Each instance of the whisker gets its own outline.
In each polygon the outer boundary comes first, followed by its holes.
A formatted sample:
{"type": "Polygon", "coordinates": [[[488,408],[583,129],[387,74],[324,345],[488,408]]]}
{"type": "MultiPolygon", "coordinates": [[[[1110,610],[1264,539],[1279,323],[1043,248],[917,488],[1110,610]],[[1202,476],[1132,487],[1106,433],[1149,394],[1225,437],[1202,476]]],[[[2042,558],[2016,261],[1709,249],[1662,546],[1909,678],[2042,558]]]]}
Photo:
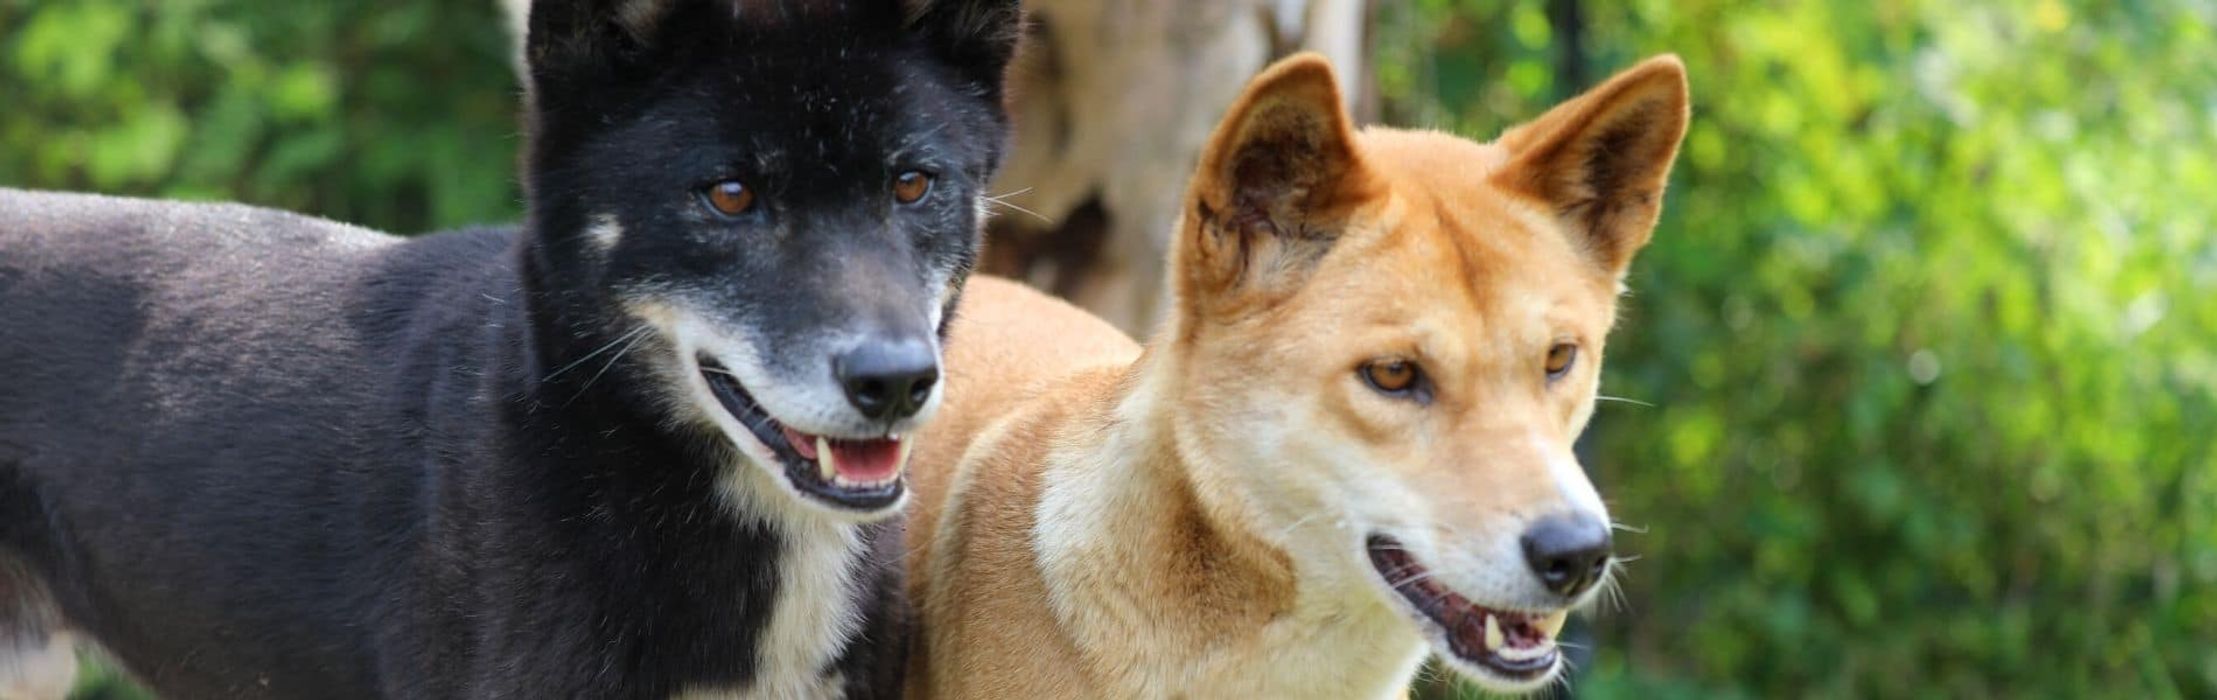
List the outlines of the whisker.
{"type": "Polygon", "coordinates": [[[1643,401],[1622,397],[1603,395],[1596,395],[1596,401],[1603,401],[1623,403],[1652,408],[1655,407],[1655,404],[1643,401]]]}
{"type": "Polygon", "coordinates": [[[1439,684],[1450,677],[1441,675],[1440,670],[1435,662],[1427,662],[1419,667],[1419,672],[1414,685],[1426,685],[1439,684]]]}
{"type": "Polygon", "coordinates": [[[650,330],[649,326],[642,324],[630,331],[617,337],[594,351],[542,377],[542,381],[551,380],[575,368],[620,344],[635,340],[640,336],[650,330]]]}
{"type": "Polygon", "coordinates": [[[1284,528],[1280,534],[1280,537],[1284,537],[1308,522],[1322,516],[1321,511],[1298,519],[1284,528]]]}
{"type": "Polygon", "coordinates": [[[1569,656],[1565,655],[1560,658],[1564,668],[1556,677],[1552,685],[1559,691],[1561,697],[1575,697],[1573,686],[1573,677],[1578,670],[1578,665],[1569,656]]]}
{"type": "Polygon", "coordinates": [[[988,203],[1013,210],[1030,216],[1043,223],[1052,224],[1052,220],[1038,213],[1015,204],[995,200],[987,199],[988,203]]]}
{"type": "MultiPolygon", "coordinates": [[[[942,121],[926,131],[916,131],[901,139],[900,144],[901,148],[906,149],[912,148],[931,139],[948,127],[948,123],[942,121]]],[[[928,151],[932,150],[928,146],[917,150],[928,151]]]]}
{"type": "Polygon", "coordinates": [[[1622,581],[1627,578],[1626,570],[1622,565],[1624,561],[1620,559],[1611,562],[1604,573],[1601,585],[1602,597],[1610,602],[1612,612],[1623,613],[1629,609],[1629,599],[1622,586],[1622,581]]]}
{"type": "MultiPolygon", "coordinates": [[[[775,422],[774,418],[769,415],[766,410],[757,405],[751,403],[740,407],[744,410],[744,414],[733,416],[745,424],[751,418],[758,418],[775,422]]],[[[704,368],[704,370],[717,372],[735,380],[739,379],[738,375],[727,370],[704,368]]]]}
{"type": "Polygon", "coordinates": [[[1428,580],[1433,577],[1434,573],[1428,570],[1396,581],[1389,581],[1389,588],[1399,588],[1404,585],[1419,583],[1428,580]]]}
{"type": "Polygon", "coordinates": [[[1621,522],[1613,521],[1608,525],[1612,530],[1630,532],[1641,534],[1647,534],[1648,530],[1645,526],[1633,526],[1621,522]]]}
{"type": "Polygon", "coordinates": [[[1007,201],[1001,197],[1013,196],[1029,191],[1029,187],[1025,189],[998,196],[984,194],[981,198],[990,203],[1018,211],[1031,216],[1046,224],[1055,223],[1049,218],[1036,212],[1007,201]]]}
{"type": "Polygon", "coordinates": [[[624,356],[636,347],[647,336],[643,333],[633,333],[631,341],[618,351],[606,362],[602,368],[588,379],[571,398],[568,402],[573,402],[611,369],[624,356]]]}

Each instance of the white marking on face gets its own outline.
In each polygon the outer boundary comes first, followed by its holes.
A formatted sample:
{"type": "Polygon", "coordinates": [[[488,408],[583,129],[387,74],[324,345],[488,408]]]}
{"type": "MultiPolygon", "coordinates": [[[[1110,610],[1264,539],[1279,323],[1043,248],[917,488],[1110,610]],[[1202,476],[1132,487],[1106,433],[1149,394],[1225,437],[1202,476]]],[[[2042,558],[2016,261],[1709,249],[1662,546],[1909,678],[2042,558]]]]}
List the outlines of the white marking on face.
{"type": "MultiPolygon", "coordinates": [[[[1521,536],[1528,523],[1512,509],[1467,514],[1459,527],[1443,527],[1443,518],[1466,506],[1456,494],[1428,492],[1383,468],[1361,444],[1306,427],[1319,419],[1298,415],[1305,402],[1296,396],[1252,396],[1239,408],[1236,441],[1207,440],[1216,446],[1199,450],[1230,449],[1210,464],[1230,474],[1267,465],[1267,474],[1221,480],[1252,501],[1261,533],[1291,555],[1306,595],[1344,589],[1347,601],[1368,600],[1368,604],[1343,603],[1338,618],[1344,625],[1373,615],[1386,617],[1412,645],[1427,639],[1436,651],[1450,647],[1444,633],[1387,585],[1367,556],[1365,538],[1374,533],[1392,536],[1442,584],[1479,604],[1512,609],[1547,609],[1561,604],[1532,574],[1521,549],[1521,536]]],[[[1525,473],[1517,477],[1548,486],[1518,508],[1534,515],[1570,510],[1606,519],[1606,507],[1567,446],[1544,438],[1540,429],[1508,433],[1525,473]]],[[[1456,660],[1457,668],[1499,690],[1530,689],[1488,676],[1484,670],[1456,660]]],[[[1546,300],[1533,294],[1514,303],[1538,322],[1546,300]]]]}
{"type": "Polygon", "coordinates": [[[1558,492],[1572,509],[1608,522],[1608,510],[1588,477],[1569,449],[1555,446],[1534,429],[1529,435],[1536,449],[1546,456],[1546,463],[1550,478],[1554,481],[1558,492]]]}
{"type": "MultiPolygon", "coordinates": [[[[832,380],[828,367],[817,376],[803,377],[790,381],[769,369],[756,344],[745,339],[726,336],[695,316],[681,312],[677,335],[688,362],[701,355],[712,358],[733,374],[759,407],[780,423],[808,433],[859,437],[869,430],[847,401],[840,387],[832,380]]],[[[826,334],[820,342],[822,347],[837,347],[853,341],[849,338],[826,334]]],[[[704,406],[719,414],[725,410],[709,396],[710,403],[704,406]]]]}
{"type": "Polygon", "coordinates": [[[591,219],[591,224],[586,232],[588,240],[603,253],[613,250],[624,234],[624,230],[613,214],[595,214],[591,219]]]}
{"type": "MultiPolygon", "coordinates": [[[[932,293],[934,302],[929,311],[930,322],[928,327],[936,333],[944,319],[949,302],[955,291],[951,281],[952,270],[934,269],[930,274],[927,287],[932,293]]],[[[944,360],[943,355],[940,360],[944,360]]]]}
{"type": "MultiPolygon", "coordinates": [[[[676,342],[682,361],[697,368],[696,356],[706,354],[732,373],[761,409],[778,422],[807,433],[850,438],[878,437],[885,432],[884,424],[862,418],[848,402],[842,388],[832,378],[827,360],[821,373],[809,373],[795,381],[770,370],[758,351],[758,343],[725,334],[693,313],[665,307],[666,323],[657,324],[676,342]]],[[[935,390],[927,403],[915,415],[896,424],[894,432],[903,432],[930,419],[940,401],[942,392],[935,390]]],[[[852,347],[864,341],[855,334],[826,332],[818,334],[815,344],[824,349],[852,347]]],[[[701,408],[705,413],[728,415],[711,394],[703,394],[701,408]]],[[[942,359],[941,350],[933,340],[935,360],[942,359]]]]}
{"type": "MultiPolygon", "coordinates": [[[[717,487],[734,513],[774,514],[770,521],[824,519],[852,524],[880,520],[901,512],[907,496],[885,508],[865,513],[831,506],[798,490],[786,475],[782,458],[727,410],[715,396],[695,357],[705,353],[733,373],[763,411],[782,424],[807,433],[862,437],[866,431],[840,427],[816,417],[845,411],[847,404],[827,375],[819,388],[775,382],[760,362],[753,344],[726,339],[693,314],[662,304],[635,305],[633,313],[668,338],[675,354],[665,369],[673,383],[683,387],[671,403],[676,410],[689,414],[694,421],[714,426],[754,468],[736,468],[724,471],[717,487]]],[[[937,407],[939,399],[936,391],[931,402],[917,414],[919,421],[937,407]]]]}

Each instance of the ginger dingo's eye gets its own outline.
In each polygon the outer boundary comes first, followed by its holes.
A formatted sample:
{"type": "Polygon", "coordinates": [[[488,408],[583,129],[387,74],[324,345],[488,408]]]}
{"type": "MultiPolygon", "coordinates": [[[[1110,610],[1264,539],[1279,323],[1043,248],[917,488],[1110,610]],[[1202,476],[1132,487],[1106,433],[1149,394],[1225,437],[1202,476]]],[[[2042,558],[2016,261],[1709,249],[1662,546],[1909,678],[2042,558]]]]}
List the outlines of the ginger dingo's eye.
{"type": "Polygon", "coordinates": [[[1374,389],[1384,394],[1400,398],[1413,398],[1422,402],[1429,398],[1422,385],[1422,372],[1414,362],[1401,359],[1390,359],[1370,362],[1360,366],[1359,372],[1365,382],[1374,389]]]}
{"type": "Polygon", "coordinates": [[[712,184],[703,191],[702,196],[707,206],[717,213],[727,217],[741,216],[751,210],[754,206],[755,196],[753,190],[744,183],[735,179],[725,179],[712,184]]]}
{"type": "Polygon", "coordinates": [[[1565,375],[1573,365],[1577,354],[1577,346],[1569,343],[1559,343],[1551,347],[1546,358],[1545,367],[1550,380],[1558,379],[1565,375]]]}
{"type": "Polygon", "coordinates": [[[897,201],[902,204],[911,204],[921,200],[930,190],[934,179],[930,174],[910,169],[897,175],[893,183],[893,192],[897,201]]]}

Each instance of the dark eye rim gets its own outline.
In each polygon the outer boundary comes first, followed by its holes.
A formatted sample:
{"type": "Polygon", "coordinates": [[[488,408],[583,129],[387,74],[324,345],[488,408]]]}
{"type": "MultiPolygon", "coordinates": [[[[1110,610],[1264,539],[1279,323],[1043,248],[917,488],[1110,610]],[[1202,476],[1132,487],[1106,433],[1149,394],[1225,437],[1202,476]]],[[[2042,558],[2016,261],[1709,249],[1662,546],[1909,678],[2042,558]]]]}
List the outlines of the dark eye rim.
{"type": "Polygon", "coordinates": [[[895,192],[895,201],[904,206],[914,205],[922,202],[931,196],[936,189],[937,173],[931,170],[923,168],[906,168],[897,171],[893,179],[893,187],[898,188],[902,179],[908,176],[913,175],[923,178],[923,190],[913,199],[902,201],[896,188],[895,192]]]}
{"type": "Polygon", "coordinates": [[[1549,347],[1548,354],[1552,355],[1557,349],[1566,349],[1569,355],[1560,369],[1546,369],[1546,362],[1543,358],[1543,368],[1546,372],[1549,381],[1556,381],[1568,375],[1578,364],[1581,348],[1577,343],[1568,341],[1560,341],[1549,347]]]}
{"type": "Polygon", "coordinates": [[[734,220],[749,217],[762,209],[758,189],[742,178],[734,177],[720,177],[711,180],[695,189],[696,196],[701,205],[711,214],[726,219],[734,220]],[[746,206],[738,212],[726,212],[715,204],[714,198],[716,190],[726,184],[738,184],[749,196],[746,206]]]}
{"type": "Polygon", "coordinates": [[[1366,386],[1383,396],[1391,398],[1413,401],[1421,405],[1429,405],[1433,399],[1432,383],[1428,374],[1423,368],[1422,364],[1412,359],[1401,357],[1383,357],[1362,362],[1355,369],[1356,376],[1366,386]],[[1390,389],[1379,385],[1371,375],[1370,370],[1377,365],[1395,363],[1405,363],[1415,375],[1408,386],[1397,389],[1390,389]]]}

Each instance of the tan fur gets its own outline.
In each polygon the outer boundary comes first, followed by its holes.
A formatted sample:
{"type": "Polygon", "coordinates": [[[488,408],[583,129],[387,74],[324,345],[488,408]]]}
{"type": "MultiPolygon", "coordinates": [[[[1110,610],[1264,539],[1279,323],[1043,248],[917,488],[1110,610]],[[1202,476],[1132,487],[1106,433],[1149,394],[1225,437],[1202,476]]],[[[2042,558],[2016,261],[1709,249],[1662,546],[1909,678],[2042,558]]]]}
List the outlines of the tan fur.
{"type": "Polygon", "coordinates": [[[947,343],[948,403],[920,440],[911,468],[916,506],[909,533],[911,586],[924,623],[910,682],[915,697],[1378,697],[1399,694],[1430,643],[1445,644],[1368,563],[1365,536],[1390,533],[1452,589],[1490,608],[1548,611],[1572,606],[1533,583],[1515,542],[1533,519],[1564,510],[1607,516],[1569,451],[1592,409],[1601,351],[1626,263],[1648,237],[1686,115],[1683,69],[1672,57],[1652,60],[1488,145],[1434,133],[1351,129],[1324,61],[1303,55],[1266,70],[1234,105],[1200,160],[1172,256],[1173,317],[1145,350],[1083,311],[1002,280],[975,278],[947,343]],[[1436,387],[1428,403],[1382,395],[1359,379],[1359,367],[1384,357],[1416,361],[1436,387]],[[1574,342],[1583,355],[1561,379],[1545,378],[1548,348],[1574,342]]]}

